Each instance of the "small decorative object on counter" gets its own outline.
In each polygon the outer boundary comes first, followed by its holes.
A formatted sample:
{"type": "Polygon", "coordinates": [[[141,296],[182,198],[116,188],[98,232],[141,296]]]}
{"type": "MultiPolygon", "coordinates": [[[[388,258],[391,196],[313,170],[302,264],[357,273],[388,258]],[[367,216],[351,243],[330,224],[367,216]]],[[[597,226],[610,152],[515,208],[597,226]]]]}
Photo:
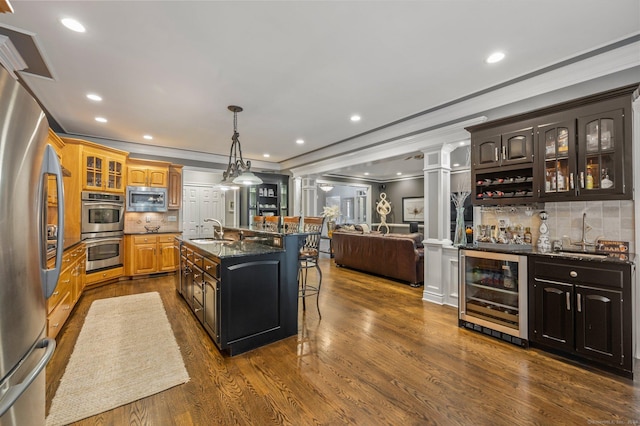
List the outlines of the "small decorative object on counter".
{"type": "Polygon", "coordinates": [[[530,227],[526,227],[525,229],[524,238],[524,243],[527,244],[531,244],[532,242],[532,236],[530,227]]]}
{"type": "Polygon", "coordinates": [[[551,250],[551,246],[548,233],[548,226],[546,222],[548,215],[546,211],[541,211],[540,214],[541,224],[539,229],[540,231],[540,235],[537,242],[537,247],[540,252],[548,252],[551,250]]]}

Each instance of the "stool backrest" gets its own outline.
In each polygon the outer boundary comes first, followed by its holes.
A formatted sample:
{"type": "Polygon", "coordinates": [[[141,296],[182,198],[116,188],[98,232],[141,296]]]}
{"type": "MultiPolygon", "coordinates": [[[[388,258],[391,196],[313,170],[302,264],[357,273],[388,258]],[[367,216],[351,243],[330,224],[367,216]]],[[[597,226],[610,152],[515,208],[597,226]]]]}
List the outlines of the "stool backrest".
{"type": "Polygon", "coordinates": [[[261,230],[263,229],[264,220],[264,216],[253,216],[252,218],[252,222],[251,224],[254,229],[261,230]]]}
{"type": "Polygon", "coordinates": [[[280,220],[280,216],[265,216],[264,219],[264,230],[275,232],[279,231],[280,220]]]}
{"type": "Polygon", "coordinates": [[[301,217],[299,216],[284,216],[282,223],[283,229],[283,233],[288,234],[295,233],[299,232],[300,225],[300,221],[301,217]]]}
{"type": "Polygon", "coordinates": [[[307,236],[303,247],[301,250],[301,255],[313,258],[318,258],[322,229],[325,217],[303,217],[303,232],[312,234],[307,236]]]}

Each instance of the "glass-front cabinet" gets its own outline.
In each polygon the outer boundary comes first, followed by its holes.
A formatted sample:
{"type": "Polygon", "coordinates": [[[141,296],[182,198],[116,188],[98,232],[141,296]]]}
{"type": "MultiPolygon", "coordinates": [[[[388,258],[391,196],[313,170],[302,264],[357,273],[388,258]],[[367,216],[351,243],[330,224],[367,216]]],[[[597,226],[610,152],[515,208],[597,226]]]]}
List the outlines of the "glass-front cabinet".
{"type": "Polygon", "coordinates": [[[526,345],[527,335],[527,256],[472,250],[460,250],[459,257],[460,274],[459,281],[460,286],[459,319],[460,325],[474,330],[483,332],[519,345],[526,345]]]}
{"type": "Polygon", "coordinates": [[[240,225],[245,226],[249,225],[252,221],[252,216],[288,216],[288,176],[282,175],[269,175],[256,173],[264,182],[259,185],[254,185],[243,189],[240,195],[241,211],[241,221],[240,225]]]}
{"type": "Polygon", "coordinates": [[[83,179],[83,190],[100,190],[120,193],[125,191],[125,165],[126,157],[89,148],[83,147],[82,161],[83,179]]]}
{"type": "Polygon", "coordinates": [[[544,161],[538,162],[542,167],[541,177],[545,180],[540,189],[540,197],[559,199],[576,196],[576,156],[575,133],[575,119],[538,126],[536,132],[538,147],[543,151],[544,161]]]}
{"type": "Polygon", "coordinates": [[[578,147],[580,154],[578,158],[578,170],[580,187],[579,191],[583,195],[620,194],[624,193],[623,183],[623,151],[624,147],[623,128],[623,109],[618,109],[597,114],[580,117],[578,121],[578,147]]]}

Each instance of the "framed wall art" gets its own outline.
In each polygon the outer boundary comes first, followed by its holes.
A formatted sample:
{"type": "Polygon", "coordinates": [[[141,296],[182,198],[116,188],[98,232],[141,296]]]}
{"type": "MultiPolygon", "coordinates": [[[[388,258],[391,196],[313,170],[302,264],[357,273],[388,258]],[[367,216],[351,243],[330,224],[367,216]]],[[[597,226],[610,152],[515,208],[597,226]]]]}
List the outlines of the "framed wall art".
{"type": "Polygon", "coordinates": [[[402,197],[402,222],[424,222],[424,197],[402,197]]]}

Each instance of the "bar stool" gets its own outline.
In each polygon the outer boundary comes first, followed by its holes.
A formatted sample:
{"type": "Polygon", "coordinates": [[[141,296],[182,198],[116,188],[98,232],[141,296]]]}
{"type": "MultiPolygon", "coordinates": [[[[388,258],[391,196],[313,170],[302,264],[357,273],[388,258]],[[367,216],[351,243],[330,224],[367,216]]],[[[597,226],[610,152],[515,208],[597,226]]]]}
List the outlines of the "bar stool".
{"type": "Polygon", "coordinates": [[[279,230],[280,220],[280,216],[265,216],[264,219],[263,229],[267,231],[278,232],[279,230]]]}
{"type": "Polygon", "coordinates": [[[319,255],[319,249],[321,238],[321,234],[324,221],[324,217],[305,217],[303,220],[303,233],[311,233],[305,237],[305,241],[299,252],[298,263],[299,268],[298,272],[299,284],[299,296],[303,302],[303,310],[306,310],[305,298],[316,295],[316,304],[320,320],[321,316],[319,305],[319,295],[321,287],[322,273],[318,263],[319,255]],[[315,268],[318,274],[318,279],[317,284],[313,285],[309,284],[308,279],[308,269],[315,268]]]}
{"type": "Polygon", "coordinates": [[[301,216],[285,216],[282,221],[283,233],[288,234],[297,233],[299,232],[300,222],[301,216]]]}
{"type": "Polygon", "coordinates": [[[264,220],[264,216],[253,216],[252,219],[251,227],[256,230],[262,230],[263,228],[264,220]]]}

